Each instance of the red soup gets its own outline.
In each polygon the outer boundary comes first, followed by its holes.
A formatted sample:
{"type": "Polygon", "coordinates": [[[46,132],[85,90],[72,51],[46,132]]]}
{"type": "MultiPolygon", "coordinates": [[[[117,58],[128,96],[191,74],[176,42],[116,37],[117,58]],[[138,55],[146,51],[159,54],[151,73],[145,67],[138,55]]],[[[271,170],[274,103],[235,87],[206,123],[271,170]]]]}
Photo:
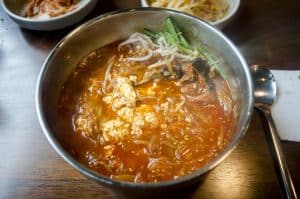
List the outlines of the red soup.
{"type": "Polygon", "coordinates": [[[174,51],[168,54],[163,47],[165,41],[159,41],[155,43],[148,37],[140,33],[134,33],[128,40],[111,44],[101,48],[91,53],[83,60],[78,65],[63,87],[59,101],[58,108],[61,125],[65,127],[60,133],[65,147],[78,161],[103,175],[119,180],[141,183],[156,182],[170,180],[189,174],[204,166],[221,152],[230,138],[235,127],[234,105],[228,83],[221,77],[213,66],[209,67],[204,58],[196,54],[192,56],[174,51]]]}

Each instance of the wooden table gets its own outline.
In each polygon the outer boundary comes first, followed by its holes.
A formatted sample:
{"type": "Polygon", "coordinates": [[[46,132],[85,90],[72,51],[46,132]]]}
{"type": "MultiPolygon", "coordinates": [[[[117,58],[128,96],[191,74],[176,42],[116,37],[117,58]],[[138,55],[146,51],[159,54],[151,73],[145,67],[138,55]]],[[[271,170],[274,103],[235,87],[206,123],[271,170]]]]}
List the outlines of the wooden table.
{"type": "MultiPolygon", "coordinates": [[[[5,15],[0,7],[0,155],[0,198],[117,198],[126,197],[121,193],[117,193],[93,182],[83,176],[69,165],[55,152],[47,141],[41,130],[36,116],[34,99],[36,80],[42,64],[49,52],[60,39],[73,28],[52,32],[38,32],[21,29],[5,15]]],[[[300,68],[300,5],[299,0],[244,0],[237,18],[223,31],[241,50],[249,64],[264,64],[272,68],[300,68]]],[[[279,184],[272,160],[272,155],[267,144],[261,120],[259,114],[255,112],[248,131],[245,137],[233,153],[204,179],[202,183],[179,193],[171,193],[172,197],[211,198],[282,198],[279,184]]],[[[282,142],[294,183],[298,193],[300,196],[300,143],[282,142]]],[[[109,0],[103,0],[98,3],[97,7],[88,18],[116,9],[115,5],[109,0]]]]}

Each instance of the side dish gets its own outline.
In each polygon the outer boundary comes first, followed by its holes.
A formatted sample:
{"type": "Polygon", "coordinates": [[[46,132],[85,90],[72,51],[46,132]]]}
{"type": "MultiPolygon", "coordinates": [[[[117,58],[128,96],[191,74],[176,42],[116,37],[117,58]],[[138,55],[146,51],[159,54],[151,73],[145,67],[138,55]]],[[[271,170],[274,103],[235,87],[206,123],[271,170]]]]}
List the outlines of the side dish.
{"type": "Polygon", "coordinates": [[[188,13],[208,21],[211,22],[217,21],[219,19],[225,16],[228,10],[228,4],[222,0],[149,0],[148,2],[151,7],[160,7],[178,10],[184,12],[188,13]]]}
{"type": "Polygon", "coordinates": [[[124,41],[118,41],[103,47],[92,52],[81,61],[72,73],[62,89],[58,105],[59,118],[63,129],[60,133],[64,147],[81,163],[105,176],[118,180],[142,183],[156,182],[170,180],[189,174],[204,166],[222,151],[230,139],[236,127],[236,115],[232,95],[222,68],[223,64],[221,58],[217,58],[211,54],[205,45],[192,45],[169,17],[165,22],[163,30],[156,31],[145,29],[143,33],[134,33],[124,41]]]}
{"type": "Polygon", "coordinates": [[[26,8],[25,13],[25,17],[32,18],[52,17],[56,17],[67,13],[77,8],[78,0],[31,0],[26,8]]]}

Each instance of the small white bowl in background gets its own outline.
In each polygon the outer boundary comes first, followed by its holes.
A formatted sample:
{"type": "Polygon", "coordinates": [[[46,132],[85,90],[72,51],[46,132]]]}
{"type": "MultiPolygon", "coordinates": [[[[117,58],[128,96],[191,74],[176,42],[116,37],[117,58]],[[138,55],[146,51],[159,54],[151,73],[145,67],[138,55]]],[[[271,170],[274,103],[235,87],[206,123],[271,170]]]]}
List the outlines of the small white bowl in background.
{"type": "Polygon", "coordinates": [[[11,18],[20,26],[27,29],[43,31],[48,31],[60,29],[67,27],[78,22],[83,18],[89,13],[90,13],[95,6],[98,0],[83,0],[79,1],[78,5],[74,10],[62,15],[55,17],[50,17],[46,19],[41,19],[27,18],[22,16],[21,14],[24,10],[25,7],[29,0],[1,0],[1,5],[4,10],[9,16],[11,18]]]}
{"type": "MultiPolygon", "coordinates": [[[[224,28],[233,18],[234,16],[237,12],[240,5],[240,0],[224,0],[229,6],[228,10],[225,16],[218,20],[213,22],[208,22],[211,24],[215,26],[220,29],[224,28]]],[[[148,0],[141,0],[141,5],[144,7],[149,7],[148,0]]]]}

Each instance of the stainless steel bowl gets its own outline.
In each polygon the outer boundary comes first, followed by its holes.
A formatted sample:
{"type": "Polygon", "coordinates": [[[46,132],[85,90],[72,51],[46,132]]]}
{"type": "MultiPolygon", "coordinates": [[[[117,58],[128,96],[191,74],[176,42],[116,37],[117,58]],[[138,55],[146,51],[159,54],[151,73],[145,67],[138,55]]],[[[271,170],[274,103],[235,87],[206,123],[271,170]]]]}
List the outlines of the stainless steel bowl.
{"type": "Polygon", "coordinates": [[[253,87],[250,72],[244,59],[233,43],[218,30],[207,23],[195,17],[171,10],[150,8],[140,8],[109,13],[93,19],[77,28],[65,37],[52,51],[43,66],[38,79],[36,91],[36,105],[38,117],[42,129],[48,140],[54,148],[66,161],[83,174],[99,183],[132,191],[143,190],[158,189],[163,190],[167,187],[178,187],[199,180],[201,176],[216,166],[226,158],[237,145],[245,133],[248,126],[253,109],[253,87]],[[78,162],[64,149],[59,140],[59,132],[61,131],[58,119],[57,106],[58,99],[63,85],[70,74],[81,60],[92,51],[112,42],[126,38],[132,33],[138,31],[142,31],[145,27],[153,29],[159,29],[167,17],[172,17],[183,30],[192,43],[196,43],[201,41],[207,44],[215,55],[220,56],[224,59],[224,70],[228,77],[228,81],[230,86],[233,91],[237,114],[237,126],[232,138],[229,143],[219,155],[205,166],[191,174],[177,179],[163,182],[143,184],[126,182],[114,180],[93,171],[78,162]]]}

